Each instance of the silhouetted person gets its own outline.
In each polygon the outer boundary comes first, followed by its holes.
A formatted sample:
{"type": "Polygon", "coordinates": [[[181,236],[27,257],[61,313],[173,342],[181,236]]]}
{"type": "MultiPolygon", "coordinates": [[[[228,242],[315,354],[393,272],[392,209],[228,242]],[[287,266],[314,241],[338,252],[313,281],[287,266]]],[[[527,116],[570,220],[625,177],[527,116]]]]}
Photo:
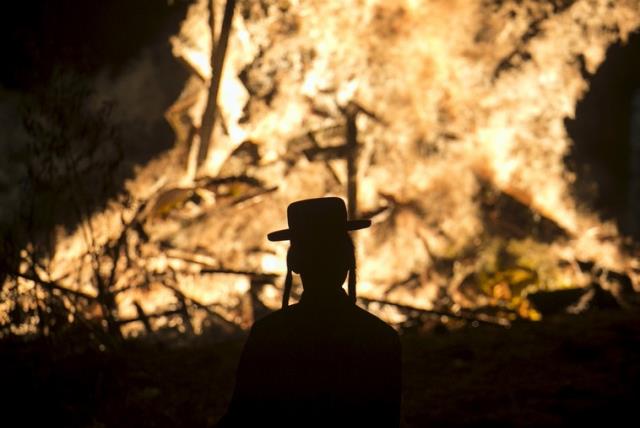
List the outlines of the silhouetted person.
{"type": "Polygon", "coordinates": [[[347,231],[369,227],[370,220],[348,220],[344,202],[338,198],[320,198],[295,202],[288,207],[288,229],[270,233],[267,238],[272,241],[291,240],[291,245],[287,257],[288,269],[283,300],[283,308],[256,322],[252,328],[239,363],[235,390],[228,412],[220,422],[221,427],[236,426],[361,427],[393,427],[399,425],[401,384],[400,342],[396,331],[376,317],[355,305],[355,257],[353,244],[347,231]],[[301,275],[304,291],[298,304],[288,306],[293,271],[301,275]],[[342,285],[348,273],[349,296],[343,291],[342,285]]]}

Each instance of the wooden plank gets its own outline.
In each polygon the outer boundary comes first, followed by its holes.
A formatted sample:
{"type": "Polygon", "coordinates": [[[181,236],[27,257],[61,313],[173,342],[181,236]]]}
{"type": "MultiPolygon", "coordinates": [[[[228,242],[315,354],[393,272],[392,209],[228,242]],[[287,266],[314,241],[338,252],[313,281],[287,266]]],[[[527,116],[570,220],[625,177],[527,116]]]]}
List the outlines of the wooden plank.
{"type": "MultiPolygon", "coordinates": [[[[212,27],[212,57],[211,61],[212,75],[209,90],[209,95],[203,116],[200,131],[200,143],[198,155],[198,164],[202,164],[206,157],[209,150],[210,141],[213,134],[217,112],[217,99],[221,78],[222,71],[233,17],[235,9],[236,0],[227,0],[225,7],[222,25],[219,38],[216,44],[212,27]]],[[[213,24],[213,15],[214,5],[212,0],[210,8],[211,21],[213,24]]]]}

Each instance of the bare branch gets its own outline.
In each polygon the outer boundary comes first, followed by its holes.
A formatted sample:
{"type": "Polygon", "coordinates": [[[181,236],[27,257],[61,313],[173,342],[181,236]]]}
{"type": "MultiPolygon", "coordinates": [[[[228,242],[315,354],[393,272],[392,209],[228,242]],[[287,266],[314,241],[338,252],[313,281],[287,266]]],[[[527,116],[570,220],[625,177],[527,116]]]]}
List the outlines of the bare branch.
{"type": "Polygon", "coordinates": [[[97,299],[96,297],[79,291],[69,289],[58,284],[54,281],[49,281],[43,280],[37,277],[24,274],[17,272],[11,272],[7,275],[31,281],[51,290],[57,290],[63,293],[71,295],[93,301],[97,299]]]}

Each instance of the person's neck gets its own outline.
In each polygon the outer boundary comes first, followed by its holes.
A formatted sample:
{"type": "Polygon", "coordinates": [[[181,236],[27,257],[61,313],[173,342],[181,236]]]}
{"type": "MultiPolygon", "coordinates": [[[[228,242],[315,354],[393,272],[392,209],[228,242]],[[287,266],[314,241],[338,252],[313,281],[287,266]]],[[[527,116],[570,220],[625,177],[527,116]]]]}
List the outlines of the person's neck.
{"type": "Polygon", "coordinates": [[[345,300],[347,296],[342,287],[327,287],[326,284],[323,288],[322,286],[316,287],[305,287],[301,298],[301,302],[319,304],[345,300]]]}

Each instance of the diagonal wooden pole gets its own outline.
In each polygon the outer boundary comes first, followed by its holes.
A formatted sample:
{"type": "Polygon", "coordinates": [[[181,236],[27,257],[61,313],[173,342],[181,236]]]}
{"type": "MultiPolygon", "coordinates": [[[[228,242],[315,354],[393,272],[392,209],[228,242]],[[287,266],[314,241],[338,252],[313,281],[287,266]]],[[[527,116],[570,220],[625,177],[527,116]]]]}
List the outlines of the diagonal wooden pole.
{"type": "Polygon", "coordinates": [[[205,160],[209,149],[210,141],[213,134],[217,112],[217,99],[223,66],[233,17],[235,8],[236,0],[227,0],[224,11],[223,20],[220,34],[216,44],[214,34],[214,0],[210,1],[210,19],[212,34],[212,53],[211,64],[212,72],[209,90],[209,96],[202,119],[202,123],[200,129],[200,144],[197,159],[197,163],[200,167],[205,160]]]}
{"type": "Polygon", "coordinates": [[[344,114],[346,119],[346,133],[345,137],[347,168],[347,199],[348,217],[352,219],[356,218],[358,214],[357,199],[357,189],[358,185],[357,181],[358,165],[358,149],[357,134],[356,117],[359,111],[355,104],[350,103],[344,110],[344,114]]]}

